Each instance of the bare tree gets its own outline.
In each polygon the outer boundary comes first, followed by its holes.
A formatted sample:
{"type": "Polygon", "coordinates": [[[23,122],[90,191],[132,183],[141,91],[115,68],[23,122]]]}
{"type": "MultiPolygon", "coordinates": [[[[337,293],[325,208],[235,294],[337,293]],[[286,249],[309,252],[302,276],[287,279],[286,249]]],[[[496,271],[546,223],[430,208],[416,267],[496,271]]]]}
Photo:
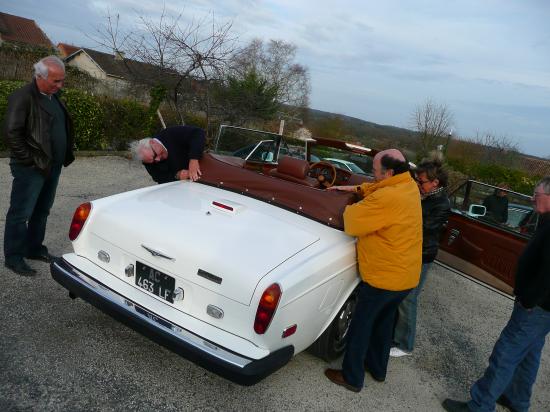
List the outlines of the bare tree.
{"type": "Polygon", "coordinates": [[[479,161],[485,163],[498,164],[502,166],[512,167],[516,166],[517,161],[519,157],[519,146],[514,140],[506,136],[498,136],[491,132],[480,133],[478,131],[474,138],[466,139],[465,140],[474,144],[479,148],[479,161]]]}
{"type": "Polygon", "coordinates": [[[231,35],[232,22],[218,24],[213,15],[184,22],[183,15],[170,16],[164,8],[159,18],[153,19],[142,15],[137,17],[135,28],[128,32],[122,32],[119,27],[120,17],[107,14],[105,24],[96,30],[94,38],[97,44],[113,51],[123,57],[128,72],[133,80],[156,86],[160,83],[169,90],[172,102],[183,120],[181,109],[186,102],[181,102],[183,95],[204,110],[209,123],[211,103],[209,90],[211,82],[220,81],[225,71],[225,67],[236,51],[236,38],[231,35]],[[147,71],[144,66],[135,63],[147,63],[147,71]]]}
{"type": "Polygon", "coordinates": [[[448,107],[444,104],[437,103],[431,99],[428,98],[424,103],[417,106],[412,117],[413,128],[420,134],[420,147],[417,153],[417,160],[420,160],[427,156],[429,152],[436,149],[438,145],[443,145],[443,151],[446,152],[452,133],[453,116],[448,107]]]}
{"type": "Polygon", "coordinates": [[[270,87],[275,87],[278,91],[276,100],[285,108],[286,114],[294,115],[301,108],[309,107],[310,82],[308,69],[304,66],[294,62],[296,55],[296,46],[281,40],[270,40],[267,46],[261,39],[255,39],[234,56],[231,69],[235,76],[243,78],[250,72],[254,72],[266,80],[270,87]]]}

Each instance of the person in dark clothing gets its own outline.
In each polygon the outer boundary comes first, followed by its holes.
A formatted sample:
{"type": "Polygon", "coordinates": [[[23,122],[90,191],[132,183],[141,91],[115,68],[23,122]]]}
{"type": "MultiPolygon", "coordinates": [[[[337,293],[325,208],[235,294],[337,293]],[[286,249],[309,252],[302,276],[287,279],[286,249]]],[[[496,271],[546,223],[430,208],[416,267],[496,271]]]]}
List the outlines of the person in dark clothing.
{"type": "Polygon", "coordinates": [[[395,357],[408,355],[413,351],[415,341],[418,298],[426,281],[428,272],[438,252],[440,234],[450,214],[450,203],[446,191],[448,177],[439,160],[427,160],[418,165],[415,174],[421,196],[423,233],[422,252],[422,266],[419,283],[399,305],[393,340],[394,344],[390,352],[390,356],[395,357]]]}
{"type": "Polygon", "coordinates": [[[159,184],[188,179],[195,181],[199,179],[201,175],[199,160],[201,159],[205,144],[205,134],[203,129],[191,126],[174,126],[164,129],[153,138],[147,138],[131,144],[132,150],[137,158],[142,161],[146,169],[155,182],[159,184]]]}
{"type": "Polygon", "coordinates": [[[34,79],[30,83],[15,91],[8,98],[8,104],[5,117],[5,130],[6,142],[10,152],[10,168],[13,178],[9,208],[6,217],[4,240],[5,266],[21,276],[34,276],[37,272],[29,266],[24,258],[49,262],[52,258],[43,242],[44,241],[48,215],[53,204],[62,166],[67,166],[74,161],[73,148],[73,131],[71,119],[63,102],[59,99],[60,91],[64,83],[65,71],[63,62],[55,56],[49,56],[42,59],[34,65],[34,79]]]}
{"type": "Polygon", "coordinates": [[[487,217],[497,222],[502,224],[507,222],[508,218],[508,199],[506,190],[502,189],[508,189],[508,186],[502,183],[500,188],[496,189],[494,193],[484,199],[483,204],[486,208],[487,217]]]}
{"type": "Polygon", "coordinates": [[[470,389],[471,400],[467,403],[446,398],[443,403],[445,410],[453,412],[462,411],[494,411],[496,402],[513,411],[528,411],[533,385],[536,379],[546,335],[550,332],[550,252],[550,179],[548,175],[538,183],[535,189],[533,199],[535,211],[540,215],[539,225],[520,257],[517,266],[514,292],[516,299],[510,319],[496,343],[489,359],[489,364],[484,374],[470,389]]]}

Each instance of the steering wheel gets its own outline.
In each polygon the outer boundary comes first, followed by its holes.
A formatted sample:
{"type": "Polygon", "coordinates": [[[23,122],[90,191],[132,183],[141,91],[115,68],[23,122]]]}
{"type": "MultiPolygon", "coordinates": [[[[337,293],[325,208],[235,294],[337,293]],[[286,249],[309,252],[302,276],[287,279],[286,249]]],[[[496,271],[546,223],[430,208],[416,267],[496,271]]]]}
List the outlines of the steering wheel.
{"type": "Polygon", "coordinates": [[[335,182],[337,174],[336,171],[335,166],[328,162],[324,161],[320,161],[310,165],[309,171],[309,175],[315,178],[319,181],[320,185],[326,188],[333,186],[335,182]]]}

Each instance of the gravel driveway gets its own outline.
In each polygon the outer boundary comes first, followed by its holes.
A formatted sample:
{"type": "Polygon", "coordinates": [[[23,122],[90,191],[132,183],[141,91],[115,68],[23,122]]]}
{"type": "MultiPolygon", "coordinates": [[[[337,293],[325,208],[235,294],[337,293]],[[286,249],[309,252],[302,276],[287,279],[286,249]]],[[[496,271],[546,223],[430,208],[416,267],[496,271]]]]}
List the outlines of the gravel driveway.
{"type": "MultiPolygon", "coordinates": [[[[253,387],[241,387],[219,377],[168,351],[115,321],[81,300],[70,300],[67,292],[50,277],[48,265],[36,262],[30,264],[40,272],[36,278],[22,278],[4,268],[2,255],[0,264],[0,411],[32,410],[43,411],[199,410],[203,411],[252,410],[441,411],[440,401],[447,396],[466,399],[470,385],[483,371],[492,347],[511,311],[511,300],[437,266],[431,274],[420,300],[417,348],[412,356],[390,360],[387,382],[377,383],[367,376],[364,388],[358,395],[332,384],[322,374],[329,365],[307,353],[300,353],[286,366],[253,387]]],[[[50,216],[46,241],[51,253],[59,255],[72,250],[67,234],[74,209],[82,202],[152,184],[142,166],[117,157],[77,158],[75,163],[63,171],[55,204],[50,216]]],[[[546,345],[532,400],[532,411],[550,411],[550,345],[546,345]]],[[[0,158],[0,232],[2,237],[11,184],[8,160],[0,158]]]]}

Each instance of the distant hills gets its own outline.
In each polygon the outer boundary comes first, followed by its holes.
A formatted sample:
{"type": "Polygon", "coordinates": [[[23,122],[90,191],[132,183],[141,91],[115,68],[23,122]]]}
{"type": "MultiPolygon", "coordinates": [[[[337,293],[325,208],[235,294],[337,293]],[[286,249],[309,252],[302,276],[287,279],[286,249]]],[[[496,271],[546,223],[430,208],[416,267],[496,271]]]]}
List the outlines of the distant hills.
{"type": "Polygon", "coordinates": [[[386,125],[382,125],[353,117],[314,109],[308,109],[305,118],[306,127],[311,129],[314,136],[317,135],[321,137],[338,137],[330,135],[338,132],[342,137],[352,136],[363,144],[370,145],[373,143],[391,143],[408,148],[412,148],[417,140],[417,133],[408,129],[386,125]],[[333,128],[339,129],[336,132],[333,128]],[[326,125],[326,130],[322,127],[326,125]]]}

